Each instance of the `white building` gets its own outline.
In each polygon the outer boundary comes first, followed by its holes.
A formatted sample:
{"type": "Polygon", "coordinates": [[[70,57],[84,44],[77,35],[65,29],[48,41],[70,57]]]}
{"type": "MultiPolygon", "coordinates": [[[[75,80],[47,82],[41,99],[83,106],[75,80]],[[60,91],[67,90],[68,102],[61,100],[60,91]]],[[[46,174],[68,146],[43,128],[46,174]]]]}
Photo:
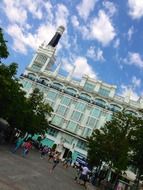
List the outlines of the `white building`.
{"type": "MultiPolygon", "coordinates": [[[[143,109],[143,99],[140,97],[138,101],[134,101],[130,99],[130,95],[123,97],[116,95],[116,86],[105,83],[101,81],[92,79],[88,75],[83,76],[81,80],[77,81],[72,79],[72,75],[73,71],[66,77],[59,74],[60,67],[61,65],[58,66],[54,72],[50,71],[51,66],[55,63],[55,52],[57,43],[57,36],[58,34],[62,35],[64,29],[61,25],[58,29],[55,35],[51,41],[47,46],[43,45],[40,46],[28,67],[26,69],[23,75],[21,75],[20,80],[23,85],[23,89],[27,92],[27,96],[32,92],[34,88],[39,88],[44,94],[45,101],[53,107],[54,111],[51,121],[50,127],[47,132],[47,138],[42,142],[49,146],[56,144],[58,145],[58,149],[62,152],[64,158],[70,150],[73,154],[74,161],[78,155],[87,156],[86,145],[86,137],[90,136],[95,128],[99,128],[104,125],[105,122],[111,119],[113,112],[124,109],[128,112],[138,115],[140,109],[143,109]],[[54,44],[56,39],[56,45],[54,44]]],[[[59,36],[58,40],[61,38],[59,36]]]]}

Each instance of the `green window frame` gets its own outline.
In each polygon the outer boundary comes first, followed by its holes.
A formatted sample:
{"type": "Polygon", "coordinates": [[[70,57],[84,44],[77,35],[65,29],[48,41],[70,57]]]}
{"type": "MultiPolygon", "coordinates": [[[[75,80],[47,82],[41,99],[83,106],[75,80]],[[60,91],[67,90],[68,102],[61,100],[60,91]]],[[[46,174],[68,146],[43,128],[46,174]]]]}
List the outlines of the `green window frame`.
{"type": "Polygon", "coordinates": [[[47,59],[47,57],[43,55],[37,55],[36,59],[34,60],[37,62],[42,64],[42,65],[46,63],[47,59]]]}
{"type": "Polygon", "coordinates": [[[102,111],[97,108],[93,108],[90,113],[91,116],[98,118],[100,116],[101,112],[102,111]]]}
{"type": "Polygon", "coordinates": [[[76,147],[77,147],[83,150],[87,150],[87,143],[83,141],[79,140],[78,141],[76,145],[76,147]]]}
{"type": "Polygon", "coordinates": [[[55,100],[57,97],[57,93],[53,91],[48,91],[47,96],[48,99],[55,101],[55,100]]]}
{"type": "Polygon", "coordinates": [[[86,138],[87,137],[91,136],[92,132],[92,129],[90,128],[85,127],[84,132],[83,130],[83,135],[82,136],[86,138]]]}
{"type": "Polygon", "coordinates": [[[59,105],[57,110],[56,113],[58,113],[60,115],[64,116],[66,114],[67,108],[67,107],[63,105],[59,105]]]}
{"type": "Polygon", "coordinates": [[[85,110],[86,104],[82,102],[77,102],[75,106],[75,109],[82,112],[85,110]]]}
{"type": "Polygon", "coordinates": [[[94,117],[89,116],[87,121],[86,125],[92,128],[94,128],[96,125],[97,121],[98,120],[94,117]]]}
{"type": "Polygon", "coordinates": [[[64,96],[63,98],[62,96],[61,103],[62,104],[69,106],[69,105],[71,102],[71,98],[70,98],[66,96],[64,96]]]}
{"type": "Polygon", "coordinates": [[[83,114],[82,113],[77,111],[73,111],[72,116],[71,114],[71,119],[77,122],[79,122],[80,121],[83,114]]]}
{"type": "Polygon", "coordinates": [[[110,90],[106,89],[101,87],[98,92],[100,95],[108,97],[110,92],[110,90]]]}
{"type": "Polygon", "coordinates": [[[87,82],[86,84],[85,82],[84,89],[85,90],[89,92],[93,92],[95,87],[95,84],[90,83],[87,82]]]}
{"type": "Polygon", "coordinates": [[[53,137],[57,137],[58,132],[59,131],[53,128],[49,128],[47,132],[47,134],[53,136],[53,137]]]}
{"type": "Polygon", "coordinates": [[[76,131],[78,124],[72,121],[69,121],[68,126],[67,124],[67,129],[72,132],[76,132],[76,131]]]}
{"type": "Polygon", "coordinates": [[[64,124],[63,123],[63,118],[57,115],[54,115],[52,119],[52,124],[53,124],[60,127],[60,125],[64,124]]]}

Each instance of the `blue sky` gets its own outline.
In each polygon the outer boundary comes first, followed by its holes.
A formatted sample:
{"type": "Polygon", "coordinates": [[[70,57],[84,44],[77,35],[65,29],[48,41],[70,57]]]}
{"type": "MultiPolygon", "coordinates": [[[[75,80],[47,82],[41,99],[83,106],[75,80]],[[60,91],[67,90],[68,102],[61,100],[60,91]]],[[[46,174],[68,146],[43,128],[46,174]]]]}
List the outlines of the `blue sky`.
{"type": "Polygon", "coordinates": [[[80,79],[82,75],[87,74],[91,77],[103,81],[107,83],[116,85],[118,90],[117,93],[124,96],[129,93],[132,99],[136,100],[143,95],[143,50],[143,0],[73,0],[26,0],[22,1],[18,0],[2,0],[0,4],[0,25],[4,30],[6,40],[8,40],[8,45],[10,53],[10,57],[5,61],[6,63],[15,62],[19,64],[18,74],[22,73],[27,65],[29,64],[36,49],[42,42],[48,43],[54,34],[59,25],[63,25],[66,29],[57,48],[57,59],[56,64],[62,63],[62,69],[65,73],[70,71],[75,65],[74,77],[80,79]]]}

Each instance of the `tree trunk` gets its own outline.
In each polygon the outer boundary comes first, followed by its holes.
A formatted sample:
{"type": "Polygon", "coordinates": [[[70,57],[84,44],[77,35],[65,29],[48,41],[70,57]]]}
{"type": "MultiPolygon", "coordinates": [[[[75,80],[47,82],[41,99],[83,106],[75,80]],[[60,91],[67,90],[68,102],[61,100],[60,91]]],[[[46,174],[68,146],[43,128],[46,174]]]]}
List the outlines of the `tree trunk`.
{"type": "Polygon", "coordinates": [[[118,180],[119,176],[119,172],[118,171],[115,179],[115,182],[113,186],[113,190],[116,190],[118,180]]]}
{"type": "Polygon", "coordinates": [[[139,184],[141,175],[141,171],[138,171],[136,178],[136,182],[135,189],[138,190],[139,190],[139,184]]]}

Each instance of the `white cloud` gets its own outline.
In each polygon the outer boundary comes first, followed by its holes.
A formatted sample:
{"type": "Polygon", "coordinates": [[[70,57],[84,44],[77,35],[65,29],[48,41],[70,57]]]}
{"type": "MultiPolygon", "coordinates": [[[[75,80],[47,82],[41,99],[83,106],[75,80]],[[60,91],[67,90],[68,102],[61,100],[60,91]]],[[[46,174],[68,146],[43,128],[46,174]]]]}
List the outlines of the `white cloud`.
{"type": "Polygon", "coordinates": [[[121,87],[121,94],[120,95],[124,97],[128,97],[133,100],[137,101],[139,99],[139,95],[137,94],[136,89],[138,87],[140,87],[141,83],[141,79],[140,79],[135,76],[133,76],[131,80],[131,84],[127,85],[122,84],[121,87]]]}
{"type": "Polygon", "coordinates": [[[81,17],[82,18],[86,21],[90,14],[94,9],[95,5],[97,1],[98,0],[89,0],[91,1],[87,0],[82,0],[82,1],[77,7],[78,13],[81,17]]]}
{"type": "MultiPolygon", "coordinates": [[[[31,47],[29,48],[35,49],[44,41],[49,42],[53,36],[56,31],[56,30],[59,25],[64,25],[66,29],[67,27],[69,12],[66,6],[62,4],[56,4],[56,5],[55,9],[58,11],[54,12],[52,10],[52,5],[50,1],[45,3],[43,1],[39,0],[35,1],[35,0],[28,1],[30,0],[21,1],[17,0],[19,1],[4,0],[4,2],[2,5],[3,11],[4,9],[5,14],[9,21],[6,28],[7,33],[12,37],[13,43],[12,47],[15,51],[26,54],[27,52],[27,48],[31,47]],[[30,30],[33,26],[31,25],[30,20],[31,19],[28,19],[29,14],[31,16],[37,21],[37,19],[42,19],[44,14],[45,14],[45,18],[41,23],[40,25],[34,28],[34,31],[30,30]]],[[[65,31],[63,37],[65,37],[64,41],[61,44],[61,40],[58,46],[58,51],[61,47],[65,46],[63,47],[69,48],[70,47],[69,38],[67,31],[65,31]]]]}
{"type": "Polygon", "coordinates": [[[3,9],[6,15],[10,22],[14,23],[18,23],[22,25],[24,25],[26,23],[27,17],[27,12],[24,7],[19,4],[18,1],[4,0],[4,5],[3,9]]]}
{"type": "Polygon", "coordinates": [[[143,60],[140,54],[135,52],[131,53],[132,52],[129,52],[127,58],[124,59],[124,63],[137,66],[138,67],[142,69],[143,69],[143,60]]]}
{"type": "Polygon", "coordinates": [[[118,48],[120,44],[120,39],[118,37],[115,41],[113,46],[115,47],[113,48],[118,48]]]}
{"type": "Polygon", "coordinates": [[[128,36],[128,40],[130,41],[134,32],[134,27],[132,27],[134,26],[130,27],[127,34],[128,36]]]}
{"type": "Polygon", "coordinates": [[[104,57],[103,56],[103,52],[99,47],[96,51],[95,49],[96,48],[92,46],[88,49],[87,53],[87,57],[91,58],[95,61],[101,61],[101,62],[105,61],[104,57]]]}
{"type": "Polygon", "coordinates": [[[141,0],[128,0],[129,11],[129,15],[134,19],[140,19],[143,15],[143,1],[141,0]]]}
{"type": "Polygon", "coordinates": [[[95,18],[91,21],[90,26],[90,33],[88,37],[92,39],[97,39],[100,43],[101,41],[102,45],[106,46],[107,45],[113,40],[116,35],[115,30],[109,17],[103,10],[100,10],[98,14],[98,17],[95,18]]]}
{"type": "Polygon", "coordinates": [[[139,98],[138,94],[136,93],[134,89],[130,86],[127,86],[123,84],[121,86],[121,91],[120,95],[124,97],[128,97],[133,100],[137,101],[139,98]]]}
{"type": "Polygon", "coordinates": [[[25,37],[24,37],[23,33],[22,28],[21,28],[16,24],[8,26],[7,31],[8,34],[13,37],[13,47],[15,51],[20,52],[24,54],[28,53],[27,52],[26,46],[24,42],[25,37]]]}
{"type": "Polygon", "coordinates": [[[117,9],[114,3],[109,1],[105,1],[104,0],[103,5],[105,8],[106,10],[107,8],[108,14],[111,18],[117,11],[117,9]]]}
{"type": "Polygon", "coordinates": [[[15,51],[26,54],[27,52],[27,48],[37,49],[38,46],[44,41],[49,42],[50,40],[53,36],[56,30],[57,29],[53,26],[49,24],[45,25],[46,24],[43,24],[39,27],[35,33],[36,34],[33,34],[29,32],[25,32],[25,29],[24,29],[20,26],[16,24],[12,24],[14,25],[9,25],[7,28],[7,32],[13,39],[13,47],[15,51]]]}
{"type": "Polygon", "coordinates": [[[56,23],[55,21],[56,25],[57,26],[63,25],[66,29],[67,27],[68,20],[69,12],[66,6],[62,4],[58,4],[57,6],[57,10],[55,16],[57,17],[55,19],[56,23]]]}
{"type": "Polygon", "coordinates": [[[25,0],[21,3],[26,6],[26,7],[33,16],[34,17],[38,19],[42,19],[43,15],[42,8],[42,4],[40,0],[34,1],[36,0],[29,0],[31,1],[27,0],[25,0]]]}
{"type": "Polygon", "coordinates": [[[132,83],[134,87],[134,88],[139,87],[140,87],[141,83],[141,79],[139,79],[135,76],[133,76],[132,79],[132,83]]]}
{"type": "Polygon", "coordinates": [[[77,16],[75,16],[75,15],[71,17],[71,21],[74,27],[78,27],[79,26],[79,22],[77,16]]]}
{"type": "Polygon", "coordinates": [[[66,60],[63,64],[64,69],[68,72],[70,72],[72,69],[74,65],[75,69],[75,70],[73,74],[73,77],[77,78],[81,78],[84,74],[89,75],[89,77],[96,79],[97,79],[97,74],[93,71],[91,66],[88,63],[86,58],[84,57],[79,57],[81,56],[77,57],[76,57],[72,63],[71,65],[70,62],[66,60]]]}

